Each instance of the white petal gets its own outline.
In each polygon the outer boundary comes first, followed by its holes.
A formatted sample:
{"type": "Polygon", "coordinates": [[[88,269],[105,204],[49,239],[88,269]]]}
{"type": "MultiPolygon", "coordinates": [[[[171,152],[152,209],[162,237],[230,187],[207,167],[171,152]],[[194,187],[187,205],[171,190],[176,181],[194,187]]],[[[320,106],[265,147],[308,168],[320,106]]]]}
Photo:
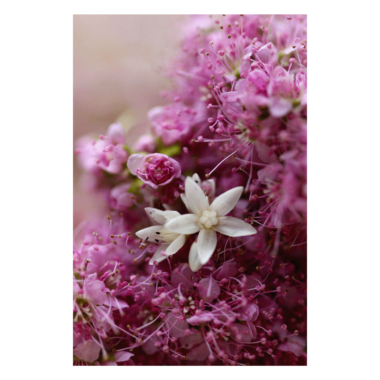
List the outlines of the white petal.
{"type": "Polygon", "coordinates": [[[175,218],[176,217],[180,216],[181,214],[179,212],[172,210],[165,210],[162,215],[163,215],[164,219],[165,217],[167,222],[168,221],[175,218]]]}
{"type": "Polygon", "coordinates": [[[153,256],[149,262],[149,265],[154,265],[155,260],[158,263],[166,259],[167,257],[166,255],[162,255],[161,251],[166,251],[166,250],[169,245],[165,244],[161,244],[163,245],[160,245],[153,256]]]}
{"type": "Polygon", "coordinates": [[[211,205],[211,210],[213,210],[217,212],[218,216],[223,216],[230,212],[235,206],[240,198],[244,188],[241,186],[234,188],[222,194],[215,199],[211,205]]]}
{"type": "Polygon", "coordinates": [[[127,166],[130,172],[134,175],[136,175],[137,169],[141,167],[143,163],[145,156],[140,154],[134,154],[130,156],[127,162],[127,166]]]}
{"type": "Polygon", "coordinates": [[[201,186],[201,181],[199,175],[195,173],[192,177],[193,180],[200,186],[201,186]]]}
{"type": "Polygon", "coordinates": [[[156,237],[161,236],[161,232],[163,228],[164,227],[159,225],[157,226],[152,226],[141,230],[136,232],[136,235],[145,242],[154,242],[154,241],[158,242],[162,239],[156,237]]]}
{"type": "Polygon", "coordinates": [[[194,242],[191,247],[189,255],[189,263],[190,269],[194,272],[196,272],[201,269],[203,265],[201,263],[198,256],[197,244],[198,243],[194,242]]]}
{"type": "Polygon", "coordinates": [[[198,237],[198,253],[199,259],[202,265],[206,264],[214,252],[216,247],[217,241],[217,236],[215,231],[210,229],[201,229],[199,234],[198,237]]]}
{"type": "Polygon", "coordinates": [[[213,228],[218,232],[226,236],[235,237],[252,235],[257,233],[256,229],[249,224],[240,219],[233,217],[225,217],[219,218],[219,223],[213,228]]]}
{"type": "Polygon", "coordinates": [[[208,199],[201,188],[191,177],[187,177],[185,183],[185,189],[186,197],[190,210],[195,214],[200,214],[201,212],[209,207],[208,199]]]}
{"type": "Polygon", "coordinates": [[[178,252],[184,245],[186,241],[186,239],[185,235],[179,235],[168,247],[165,251],[167,256],[170,256],[178,252]]]}
{"type": "Polygon", "coordinates": [[[183,193],[180,194],[182,200],[186,207],[189,212],[191,212],[189,208],[188,203],[186,197],[187,196],[183,193]]]}
{"type": "Polygon", "coordinates": [[[180,215],[180,213],[176,211],[167,210],[165,211],[153,208],[148,207],[144,209],[146,210],[145,211],[152,220],[154,222],[158,224],[164,224],[169,220],[174,218],[180,215]]]}
{"type": "Polygon", "coordinates": [[[186,215],[181,215],[173,219],[172,219],[165,224],[165,228],[170,231],[181,234],[186,234],[186,235],[195,233],[199,231],[200,227],[199,228],[198,218],[196,215],[192,214],[184,214],[186,215]]]}

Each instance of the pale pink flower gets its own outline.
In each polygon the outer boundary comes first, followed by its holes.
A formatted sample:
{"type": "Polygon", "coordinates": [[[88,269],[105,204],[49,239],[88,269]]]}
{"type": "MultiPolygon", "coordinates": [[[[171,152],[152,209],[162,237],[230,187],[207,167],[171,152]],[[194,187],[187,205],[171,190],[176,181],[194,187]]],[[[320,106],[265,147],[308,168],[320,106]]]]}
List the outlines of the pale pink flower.
{"type": "Polygon", "coordinates": [[[110,195],[110,206],[116,210],[120,211],[124,211],[130,207],[134,204],[133,198],[134,194],[127,192],[130,188],[131,184],[127,183],[128,184],[122,184],[115,187],[111,190],[110,195]]]}
{"type": "Polygon", "coordinates": [[[85,170],[92,173],[96,173],[101,169],[109,173],[114,174],[120,173],[123,169],[128,157],[128,153],[124,148],[125,140],[125,136],[123,128],[121,124],[116,123],[109,126],[106,136],[100,136],[100,140],[93,140],[88,135],[78,141],[76,152],[80,163],[85,170]]]}
{"type": "Polygon", "coordinates": [[[144,134],[137,140],[133,147],[133,150],[137,152],[144,152],[153,153],[155,149],[156,145],[156,141],[155,139],[152,135],[148,134],[144,134]]]}

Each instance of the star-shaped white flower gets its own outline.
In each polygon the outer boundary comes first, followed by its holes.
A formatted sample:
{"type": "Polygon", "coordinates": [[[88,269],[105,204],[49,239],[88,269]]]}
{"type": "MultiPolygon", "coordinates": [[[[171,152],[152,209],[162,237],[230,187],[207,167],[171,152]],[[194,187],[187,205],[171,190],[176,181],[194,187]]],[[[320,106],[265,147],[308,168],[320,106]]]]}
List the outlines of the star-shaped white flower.
{"type": "MultiPolygon", "coordinates": [[[[199,175],[195,173],[191,178],[193,179],[196,184],[200,186],[203,191],[209,199],[213,199],[215,194],[215,182],[213,179],[209,179],[202,182],[199,176],[199,175]]],[[[185,193],[181,193],[180,195],[183,202],[188,210],[190,211],[188,203],[186,199],[186,197],[185,193]]]]}
{"type": "Polygon", "coordinates": [[[148,264],[152,265],[156,262],[160,262],[164,260],[168,257],[178,252],[182,248],[185,243],[186,239],[185,235],[172,232],[166,229],[164,224],[168,221],[181,215],[178,212],[169,210],[165,211],[153,208],[145,208],[146,212],[156,225],[146,228],[136,232],[136,235],[145,242],[155,243],[161,243],[157,250],[148,264]]]}
{"type": "Polygon", "coordinates": [[[189,259],[191,267],[198,270],[207,263],[216,248],[217,240],[216,232],[232,237],[236,237],[252,235],[257,232],[255,228],[241,220],[234,217],[226,216],[236,205],[243,191],[243,187],[236,187],[218,196],[210,205],[208,198],[204,193],[201,188],[191,177],[187,177],[185,183],[185,192],[186,206],[192,213],[178,216],[170,219],[165,224],[166,229],[174,233],[186,235],[193,234],[199,232],[198,238],[195,246],[191,248],[189,259]]]}

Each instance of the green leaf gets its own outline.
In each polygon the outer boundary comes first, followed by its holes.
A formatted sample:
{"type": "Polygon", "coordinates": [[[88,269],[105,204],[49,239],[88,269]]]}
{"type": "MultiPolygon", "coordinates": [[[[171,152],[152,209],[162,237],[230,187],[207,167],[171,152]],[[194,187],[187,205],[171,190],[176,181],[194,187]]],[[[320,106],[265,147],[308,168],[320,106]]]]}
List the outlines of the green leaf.
{"type": "Polygon", "coordinates": [[[123,149],[128,152],[129,155],[133,154],[133,152],[131,148],[127,145],[123,145],[123,149]]]}
{"type": "Polygon", "coordinates": [[[128,188],[128,192],[134,194],[134,195],[138,195],[141,187],[143,184],[143,180],[142,182],[139,178],[135,178],[132,183],[129,189],[128,188]]]}
{"type": "Polygon", "coordinates": [[[292,100],[292,103],[293,107],[296,107],[301,104],[301,101],[299,99],[296,99],[292,100]]]}
{"type": "Polygon", "coordinates": [[[165,146],[162,142],[161,138],[159,138],[157,142],[157,147],[156,149],[158,153],[164,154],[170,157],[174,156],[179,155],[181,151],[181,147],[179,143],[178,142],[173,144],[169,146],[165,146]]]}

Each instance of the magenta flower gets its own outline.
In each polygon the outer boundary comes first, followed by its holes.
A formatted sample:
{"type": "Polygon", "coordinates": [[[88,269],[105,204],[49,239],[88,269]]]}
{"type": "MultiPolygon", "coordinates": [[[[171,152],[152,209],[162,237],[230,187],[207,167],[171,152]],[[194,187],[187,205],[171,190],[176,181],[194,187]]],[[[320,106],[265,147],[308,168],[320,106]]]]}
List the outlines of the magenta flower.
{"type": "Polygon", "coordinates": [[[127,164],[128,168],[133,175],[135,175],[145,183],[149,185],[155,189],[159,186],[163,186],[168,184],[175,178],[181,177],[181,168],[177,161],[163,154],[155,153],[146,156],[139,154],[134,154],[129,157],[127,164]]]}

